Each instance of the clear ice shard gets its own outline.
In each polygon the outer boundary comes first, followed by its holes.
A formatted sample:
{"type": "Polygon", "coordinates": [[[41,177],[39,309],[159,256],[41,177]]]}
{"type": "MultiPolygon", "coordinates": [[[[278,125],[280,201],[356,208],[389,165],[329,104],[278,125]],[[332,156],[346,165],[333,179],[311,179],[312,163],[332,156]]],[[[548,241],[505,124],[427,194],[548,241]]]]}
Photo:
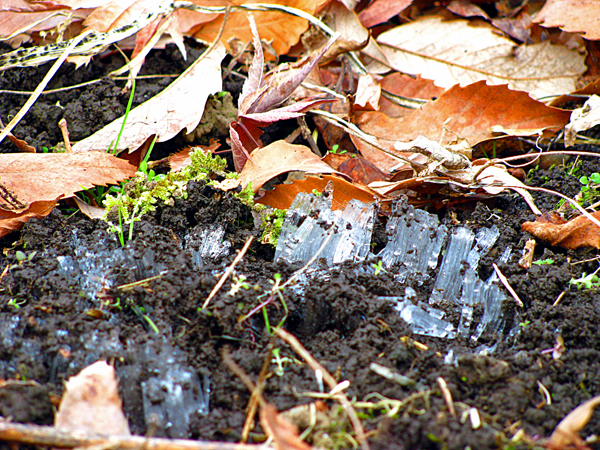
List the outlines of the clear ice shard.
{"type": "Polygon", "coordinates": [[[375,208],[374,204],[367,205],[357,200],[351,200],[343,211],[331,211],[331,201],[324,196],[320,197],[311,194],[299,193],[289,209],[279,237],[275,255],[275,262],[300,263],[305,264],[318,252],[322,245],[326,243],[318,259],[326,260],[328,265],[338,264],[347,261],[362,261],[368,257],[374,220],[375,208]]]}
{"type": "Polygon", "coordinates": [[[407,204],[407,199],[404,197],[394,205],[393,215],[388,222],[386,229],[388,237],[388,243],[378,256],[386,268],[397,267],[397,274],[394,279],[403,284],[409,276],[420,284],[429,278],[428,269],[432,270],[436,268],[440,251],[447,235],[447,228],[440,224],[437,216],[412,207],[407,204]]]}
{"type": "Polygon", "coordinates": [[[145,349],[145,355],[148,365],[149,378],[141,383],[145,421],[148,426],[153,426],[160,435],[176,438],[187,438],[189,434],[189,426],[192,414],[196,413],[202,415],[208,414],[210,388],[207,376],[202,385],[196,371],[179,361],[184,358],[168,344],[164,344],[158,353],[150,346],[145,349]]]}

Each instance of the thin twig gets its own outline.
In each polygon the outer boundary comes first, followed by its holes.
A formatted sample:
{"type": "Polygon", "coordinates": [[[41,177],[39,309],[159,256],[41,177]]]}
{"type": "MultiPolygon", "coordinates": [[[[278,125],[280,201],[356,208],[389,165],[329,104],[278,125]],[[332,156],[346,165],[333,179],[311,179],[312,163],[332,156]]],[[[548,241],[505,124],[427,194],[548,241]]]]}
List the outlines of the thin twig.
{"type": "Polygon", "coordinates": [[[159,438],[148,438],[144,436],[112,436],[93,434],[82,432],[72,432],[59,430],[54,427],[22,424],[0,421],[0,441],[18,442],[20,443],[61,448],[105,448],[113,450],[244,450],[254,450],[265,449],[264,445],[239,444],[222,442],[214,442],[159,438]]]}
{"type": "Polygon", "coordinates": [[[492,263],[494,269],[498,277],[504,286],[509,292],[516,302],[520,307],[524,307],[523,303],[517,294],[514,290],[510,285],[507,279],[502,273],[495,263],[492,263]]]}
{"type": "MultiPolygon", "coordinates": [[[[274,330],[278,337],[288,343],[299,356],[306,361],[313,371],[321,371],[324,380],[331,389],[335,389],[338,384],[334,377],[319,363],[297,339],[294,335],[283,330],[275,328],[274,330]]],[[[369,445],[365,435],[364,429],[352,404],[343,392],[339,392],[336,396],[337,401],[343,406],[355,431],[357,439],[360,443],[363,450],[369,450],[369,445]]]]}
{"type": "Polygon", "coordinates": [[[203,304],[202,309],[205,309],[208,305],[210,301],[217,293],[223,285],[227,279],[232,273],[235,267],[241,260],[244,256],[253,240],[253,236],[249,236],[245,243],[243,248],[239,251],[237,255],[231,264],[221,277],[203,304]]]}

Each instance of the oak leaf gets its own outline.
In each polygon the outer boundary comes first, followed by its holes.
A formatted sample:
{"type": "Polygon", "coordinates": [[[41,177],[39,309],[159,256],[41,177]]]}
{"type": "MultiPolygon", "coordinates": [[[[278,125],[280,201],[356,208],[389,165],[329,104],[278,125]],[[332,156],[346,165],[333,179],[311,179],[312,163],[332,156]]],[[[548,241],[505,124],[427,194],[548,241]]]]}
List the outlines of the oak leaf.
{"type": "Polygon", "coordinates": [[[467,20],[444,20],[439,17],[425,17],[413,22],[399,26],[381,34],[377,40],[393,68],[400,72],[415,74],[434,80],[437,86],[448,88],[456,84],[467,85],[483,79],[494,85],[507,83],[511,89],[526,91],[534,98],[559,95],[571,92],[576,89],[576,81],[585,71],[584,56],[563,46],[552,44],[548,41],[530,45],[516,45],[512,40],[498,35],[494,27],[485,23],[470,24],[467,20]]]}

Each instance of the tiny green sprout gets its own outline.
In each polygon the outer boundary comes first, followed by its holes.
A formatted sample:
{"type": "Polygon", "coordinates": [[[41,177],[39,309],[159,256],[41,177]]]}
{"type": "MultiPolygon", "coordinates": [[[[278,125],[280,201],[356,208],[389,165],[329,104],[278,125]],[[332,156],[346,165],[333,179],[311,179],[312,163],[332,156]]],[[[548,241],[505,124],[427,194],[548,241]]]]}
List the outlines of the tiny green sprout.
{"type": "Polygon", "coordinates": [[[323,194],[316,189],[313,189],[311,193],[316,196],[319,197],[323,196],[321,195],[323,194]]]}
{"type": "Polygon", "coordinates": [[[244,289],[247,290],[251,287],[250,286],[246,281],[245,283],[246,277],[243,275],[238,276],[234,275],[233,277],[234,283],[232,283],[230,290],[228,293],[229,296],[234,296],[238,293],[240,289],[244,289]]]}
{"type": "Polygon", "coordinates": [[[15,299],[16,298],[12,298],[7,302],[7,306],[11,306],[15,308],[16,309],[20,309],[21,305],[25,304],[27,302],[24,300],[20,301],[20,302],[15,299]]]}
{"type": "Polygon", "coordinates": [[[523,328],[527,327],[531,322],[529,320],[525,320],[524,322],[519,323],[519,326],[523,328]]]}
{"type": "Polygon", "coordinates": [[[578,290],[584,289],[586,290],[600,287],[600,278],[594,273],[587,275],[584,271],[582,276],[577,279],[572,278],[569,282],[570,286],[572,284],[576,285],[578,290]]]}
{"type": "Polygon", "coordinates": [[[371,267],[375,270],[374,275],[377,276],[381,273],[388,273],[386,269],[383,268],[383,261],[381,260],[379,260],[377,264],[373,263],[372,262],[371,267]]]}
{"type": "Polygon", "coordinates": [[[343,154],[347,153],[347,150],[339,150],[339,146],[340,145],[336,144],[331,148],[330,152],[334,154],[343,154]]]}
{"type": "Polygon", "coordinates": [[[549,258],[542,260],[537,260],[532,262],[532,264],[541,265],[550,265],[554,263],[555,262],[553,259],[549,258]]]}

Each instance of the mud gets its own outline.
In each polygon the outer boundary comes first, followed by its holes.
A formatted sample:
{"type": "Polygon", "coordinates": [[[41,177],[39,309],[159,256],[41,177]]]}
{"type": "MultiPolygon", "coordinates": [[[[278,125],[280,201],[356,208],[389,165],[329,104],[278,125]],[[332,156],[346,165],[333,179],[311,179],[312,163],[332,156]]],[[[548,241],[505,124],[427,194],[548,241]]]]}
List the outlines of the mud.
{"type": "MultiPolygon", "coordinates": [[[[516,264],[528,235],[519,226],[534,216],[518,196],[509,194],[466,208],[440,212],[441,221],[452,227],[451,211],[462,225],[476,229],[494,224],[500,228],[502,238],[480,264],[479,276],[487,279],[499,254],[510,244],[516,255],[500,268],[526,306],[522,309],[509,302],[504,307],[514,311],[514,320],[501,335],[485,335],[477,342],[460,338],[449,340],[415,335],[382,296],[403,296],[405,286],[394,283],[390,274],[366,275],[360,266],[346,265],[332,268],[327,278],[312,282],[301,296],[292,289],[249,318],[239,320],[263,301],[277,273],[285,280],[297,269],[273,264],[273,249],[255,241],[236,269],[236,278],[245,275],[248,289],[231,290],[235,280],[231,278],[203,311],[201,306],[248,236],[259,237],[250,211],[232,196],[195,182],[188,187],[188,197],[164,206],[135,226],[133,240],[121,249],[115,236],[106,232],[106,225],[63,208],[2,239],[1,268],[7,268],[0,285],[0,379],[0,415],[22,423],[51,424],[63,381],[100,357],[114,362],[120,381],[120,391],[132,432],[144,435],[149,429],[143,413],[141,385],[169,355],[210,383],[209,413],[192,413],[185,438],[239,441],[251,393],[223,364],[221,353],[226,346],[234,359],[251,378],[256,381],[271,342],[280,352],[271,365],[263,396],[281,411],[313,401],[301,394],[320,390],[313,371],[283,342],[273,339],[267,330],[285,318],[284,325],[338,381],[349,380],[348,397],[375,402],[384,398],[403,401],[391,417],[386,416],[393,403],[359,410],[373,449],[480,449],[541,447],[559,421],[577,405],[600,393],[600,295],[596,289],[578,290],[568,281],[598,269],[597,251],[568,251],[538,243],[534,260],[553,259],[555,263],[522,269],[516,264]],[[221,224],[232,249],[223,256],[199,259],[197,253],[203,229],[221,224]],[[373,361],[409,378],[403,385],[382,378],[368,368],[373,361]],[[457,412],[453,417],[441,394],[439,377],[447,382],[457,412]],[[551,354],[560,335],[567,350],[556,360],[551,354]],[[467,412],[476,407],[482,424],[474,430],[467,412]],[[135,287],[122,286],[151,277],[156,278],[135,287]],[[91,281],[84,275],[102,266],[91,281]],[[540,385],[550,393],[549,401],[540,385]]],[[[61,141],[56,124],[62,115],[66,116],[74,140],[83,138],[123,113],[128,98],[113,81],[42,97],[15,133],[33,145],[51,147],[61,141]]],[[[555,188],[571,196],[579,191],[578,175],[600,171],[598,164],[586,159],[577,176],[567,176],[561,167],[533,172],[527,182],[555,188]]],[[[86,71],[65,67],[56,78],[53,88],[104,76],[117,62],[112,55],[94,62],[86,71]]],[[[350,425],[338,414],[338,419],[325,433],[309,435],[309,442],[339,448],[352,448],[350,425]]],[[[0,89],[34,89],[46,68],[9,71],[0,76],[0,89]]],[[[154,52],[144,67],[148,73],[173,73],[186,67],[176,50],[154,52]]],[[[135,103],[164,88],[165,80],[140,83],[135,103]]],[[[3,94],[3,120],[14,113],[25,97],[3,94]]],[[[581,434],[585,438],[599,431],[600,414],[596,412],[581,434]]],[[[541,209],[552,209],[559,199],[534,193],[541,209]]],[[[258,442],[264,437],[258,424],[249,437],[258,442]]],[[[414,286],[421,300],[427,300],[427,286],[414,286]]],[[[382,218],[375,233],[380,241],[386,221],[382,218]]],[[[325,401],[329,413],[336,415],[336,403],[325,401]]],[[[158,428],[154,435],[170,435],[168,430],[158,428]]],[[[1,151],[13,151],[8,143],[2,143],[1,151]]]]}

